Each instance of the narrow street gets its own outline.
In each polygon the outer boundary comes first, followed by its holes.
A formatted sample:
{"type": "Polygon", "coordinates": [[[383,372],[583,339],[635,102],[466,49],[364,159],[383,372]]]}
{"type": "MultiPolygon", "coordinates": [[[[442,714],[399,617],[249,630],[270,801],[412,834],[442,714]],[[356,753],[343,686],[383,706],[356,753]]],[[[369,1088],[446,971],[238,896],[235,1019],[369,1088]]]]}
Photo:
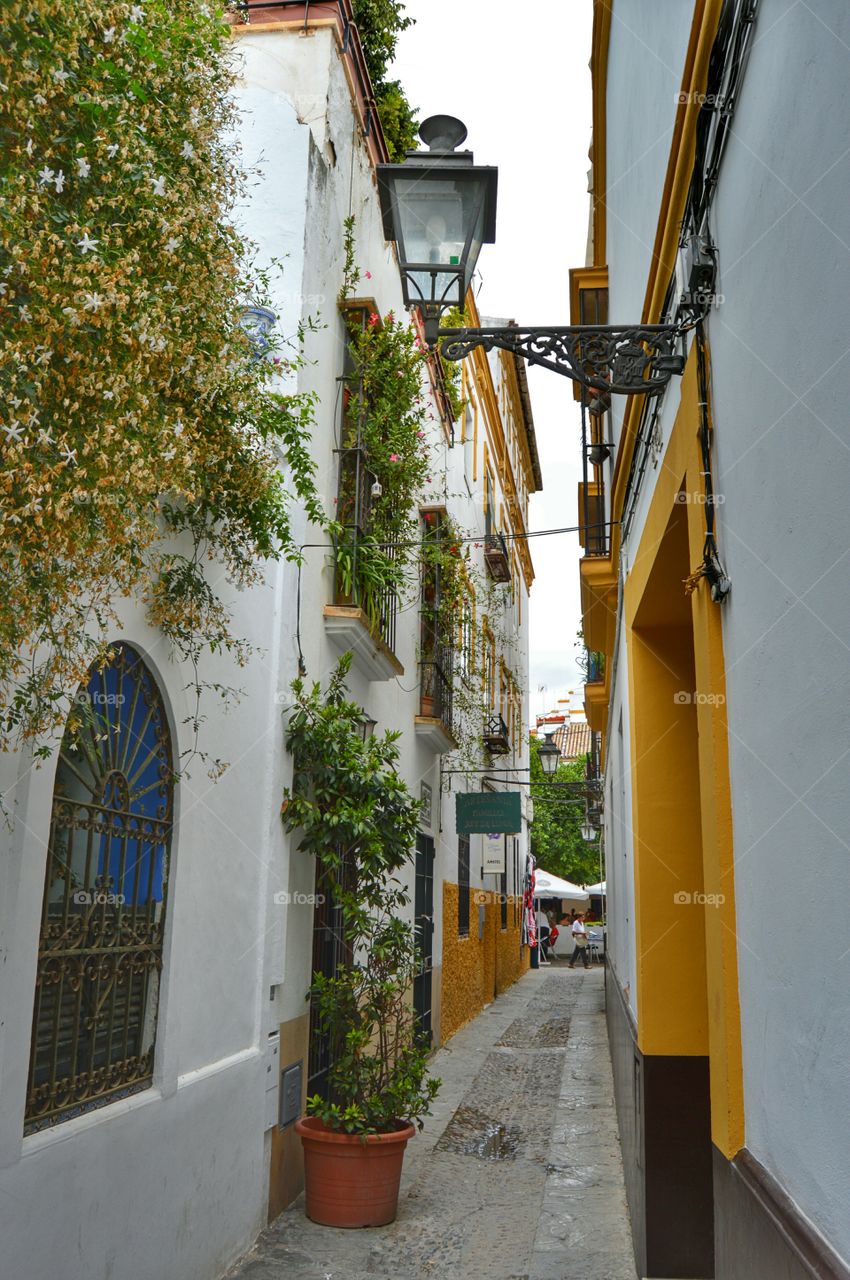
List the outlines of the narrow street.
{"type": "Polygon", "coordinates": [[[633,1280],[635,1273],[625,1195],[603,1005],[603,969],[568,971],[562,962],[525,975],[436,1053],[433,1070],[444,1082],[432,1116],[407,1150],[398,1217],[390,1227],[358,1231],[333,1230],[307,1221],[301,1197],[262,1235],[252,1250],[228,1274],[228,1280],[366,1280],[431,1277],[435,1280],[633,1280]]]}

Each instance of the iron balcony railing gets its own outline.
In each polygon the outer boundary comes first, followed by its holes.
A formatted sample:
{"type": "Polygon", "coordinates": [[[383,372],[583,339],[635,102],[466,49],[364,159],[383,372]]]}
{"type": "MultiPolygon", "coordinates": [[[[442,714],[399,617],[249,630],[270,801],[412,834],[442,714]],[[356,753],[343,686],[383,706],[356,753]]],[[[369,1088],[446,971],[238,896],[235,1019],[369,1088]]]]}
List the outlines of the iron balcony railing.
{"type": "Polygon", "coordinates": [[[595,683],[604,681],[604,653],[587,650],[586,683],[595,683]]]}
{"type": "Polygon", "coordinates": [[[485,718],[483,738],[485,748],[493,755],[504,754],[510,750],[510,739],[507,725],[499,710],[493,710],[485,718]]]}
{"type": "Polygon", "coordinates": [[[420,712],[423,716],[438,719],[448,731],[452,732],[453,722],[453,677],[454,653],[451,645],[439,644],[434,646],[430,656],[421,662],[421,683],[420,712]]]}
{"type": "Polygon", "coordinates": [[[337,505],[337,517],[344,528],[344,533],[338,546],[334,604],[361,608],[367,616],[370,628],[391,651],[395,652],[398,594],[390,579],[393,565],[398,561],[399,550],[395,542],[376,543],[370,532],[372,513],[372,487],[376,478],[367,465],[367,455],[361,447],[350,447],[339,451],[339,481],[337,505]],[[379,567],[381,572],[372,572],[379,567]]]}

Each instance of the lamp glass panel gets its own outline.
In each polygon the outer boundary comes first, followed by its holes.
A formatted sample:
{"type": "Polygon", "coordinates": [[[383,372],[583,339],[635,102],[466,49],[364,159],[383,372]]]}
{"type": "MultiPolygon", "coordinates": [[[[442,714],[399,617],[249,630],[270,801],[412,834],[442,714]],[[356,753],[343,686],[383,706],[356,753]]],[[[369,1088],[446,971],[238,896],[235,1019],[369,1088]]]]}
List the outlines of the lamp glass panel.
{"type": "Polygon", "coordinates": [[[407,272],[411,286],[411,301],[431,301],[462,305],[466,289],[470,283],[482,244],[486,187],[485,180],[474,176],[464,178],[461,173],[435,176],[431,170],[417,174],[411,165],[411,174],[394,176],[394,217],[401,261],[407,272]],[[427,264],[432,268],[428,271],[416,271],[409,268],[427,264]]]}

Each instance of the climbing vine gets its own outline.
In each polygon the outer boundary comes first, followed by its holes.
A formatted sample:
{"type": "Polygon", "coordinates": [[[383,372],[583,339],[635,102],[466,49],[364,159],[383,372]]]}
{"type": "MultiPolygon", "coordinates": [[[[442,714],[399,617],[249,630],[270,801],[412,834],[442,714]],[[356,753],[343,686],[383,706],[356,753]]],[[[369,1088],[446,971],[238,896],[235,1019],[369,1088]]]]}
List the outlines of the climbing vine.
{"type": "Polygon", "coordinates": [[[258,581],[264,557],[297,556],[290,524],[293,497],[304,504],[312,521],[324,522],[308,447],[315,405],[309,396],[286,393],[297,351],[261,358],[239,322],[247,302],[262,302],[265,284],[231,219],[244,180],[226,138],[235,121],[225,26],[219,4],[177,6],[169,0],[74,0],[74,4],[6,0],[0,50],[0,357],[0,575],[0,747],[20,738],[42,739],[64,719],[67,691],[76,688],[93,661],[107,661],[106,635],[117,625],[116,602],[129,595],[145,601],[155,622],[183,656],[196,663],[202,649],[226,650],[243,663],[249,649],[234,633],[217,583],[224,579],[240,588],[258,581]]]}
{"type": "Polygon", "coordinates": [[[334,973],[314,973],[310,993],[319,1031],[330,1036],[333,1048],[328,1079],[330,1102],[318,1095],[308,1099],[308,1113],[319,1116],[328,1127],[352,1133],[386,1133],[408,1122],[422,1123],[441,1082],[427,1077],[427,1054],[410,1001],[410,989],[419,965],[415,927],[404,917],[411,898],[400,878],[410,866],[421,809],[396,771],[399,733],[390,731],[363,741],[361,708],[345,696],[351,654],[342,658],[325,689],[294,681],[295,705],[288,722],[286,743],[294,764],[292,787],[285,791],[282,813],[285,830],[299,833],[299,848],[318,859],[321,891],[330,894],[338,915],[344,957],[334,973]]]}

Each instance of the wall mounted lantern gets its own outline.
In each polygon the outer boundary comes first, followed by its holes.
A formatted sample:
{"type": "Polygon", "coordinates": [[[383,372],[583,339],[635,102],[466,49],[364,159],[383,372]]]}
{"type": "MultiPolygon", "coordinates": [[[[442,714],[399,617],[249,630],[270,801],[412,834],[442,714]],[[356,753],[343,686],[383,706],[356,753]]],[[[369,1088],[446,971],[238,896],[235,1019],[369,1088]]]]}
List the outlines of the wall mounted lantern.
{"type": "Polygon", "coordinates": [[[541,767],[545,775],[552,776],[557,772],[561,756],[559,748],[553,739],[554,730],[546,733],[544,742],[540,745],[538,753],[541,767]]]}
{"type": "Polygon", "coordinates": [[[473,152],[457,150],[468,134],[464,123],[449,115],[430,116],[420,127],[420,136],[430,150],[408,152],[405,163],[379,165],[377,172],[385,238],[397,244],[405,305],[422,309],[428,343],[436,341],[440,316],[446,308],[463,308],[482,244],[494,242],[498,168],[474,165],[473,152]]]}
{"type": "Polygon", "coordinates": [[[678,349],[683,329],[676,325],[456,328],[439,329],[440,314],[453,307],[463,308],[482,244],[495,241],[497,168],[474,165],[472,152],[456,150],[468,134],[462,122],[451,116],[433,116],[424,121],[419,132],[429,151],[409,151],[404,164],[378,165],[377,173],[385,237],[396,244],[406,307],[422,310],[426,340],[433,348],[439,339],[442,357],[456,362],[477,349],[502,348],[602,393],[657,393],[684,368],[684,357],[678,349]]]}

